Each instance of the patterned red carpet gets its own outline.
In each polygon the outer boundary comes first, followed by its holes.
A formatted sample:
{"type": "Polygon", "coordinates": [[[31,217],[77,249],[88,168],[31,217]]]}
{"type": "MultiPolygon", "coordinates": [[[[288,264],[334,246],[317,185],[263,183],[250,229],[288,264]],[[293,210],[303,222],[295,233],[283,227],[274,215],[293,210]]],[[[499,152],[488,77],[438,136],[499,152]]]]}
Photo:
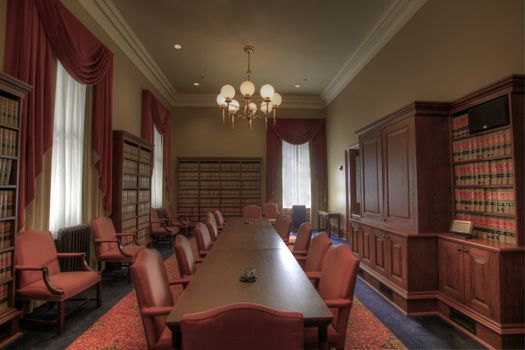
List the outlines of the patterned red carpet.
{"type": "MultiPolygon", "coordinates": [[[[68,350],[95,350],[107,349],[122,350],[127,349],[132,350],[147,349],[146,341],[134,290],[122,299],[69,346],[68,350]]],[[[406,349],[402,342],[393,335],[388,328],[381,323],[359,300],[355,297],[350,317],[346,345],[345,349],[406,349]]],[[[176,260],[172,256],[166,260],[166,266],[170,279],[175,279],[177,275],[176,260]]],[[[182,288],[178,287],[177,293],[182,293],[182,288]]]]}

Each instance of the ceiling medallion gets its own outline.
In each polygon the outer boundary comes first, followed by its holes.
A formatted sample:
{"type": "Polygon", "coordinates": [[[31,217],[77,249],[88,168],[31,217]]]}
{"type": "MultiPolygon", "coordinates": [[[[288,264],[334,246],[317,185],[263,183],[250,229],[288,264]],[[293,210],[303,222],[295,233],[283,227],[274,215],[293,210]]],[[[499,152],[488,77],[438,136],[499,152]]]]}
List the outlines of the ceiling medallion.
{"type": "Polygon", "coordinates": [[[241,109],[240,103],[235,99],[235,90],[233,86],[228,84],[222,87],[220,93],[217,97],[217,102],[222,111],[222,120],[225,125],[227,117],[231,122],[232,128],[235,128],[235,118],[242,118],[248,121],[248,127],[253,131],[253,120],[260,118],[264,118],[265,124],[265,128],[267,128],[267,123],[269,118],[273,118],[274,126],[276,122],[276,111],[282,100],[281,95],[275,91],[273,86],[269,84],[263,85],[260,90],[260,94],[263,99],[259,108],[251,99],[255,91],[255,86],[250,79],[251,75],[250,56],[254,51],[254,46],[246,45],[244,49],[248,56],[247,80],[240,85],[240,91],[244,99],[244,105],[241,109]]]}

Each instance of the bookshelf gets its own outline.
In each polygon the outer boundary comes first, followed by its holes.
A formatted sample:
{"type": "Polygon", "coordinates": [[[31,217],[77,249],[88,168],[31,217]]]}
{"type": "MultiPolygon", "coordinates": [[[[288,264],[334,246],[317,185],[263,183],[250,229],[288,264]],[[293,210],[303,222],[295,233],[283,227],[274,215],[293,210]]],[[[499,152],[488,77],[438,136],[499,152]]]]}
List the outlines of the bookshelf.
{"type": "MultiPolygon", "coordinates": [[[[150,227],[151,185],[151,173],[152,145],[140,138],[125,131],[115,130],[113,133],[113,148],[114,152],[113,161],[113,172],[114,176],[113,191],[113,203],[112,218],[117,232],[138,233],[138,242],[142,245],[146,245],[150,243],[149,231],[150,227]]],[[[133,240],[130,238],[125,238],[122,243],[128,243],[133,240]]]]}
{"type": "Polygon", "coordinates": [[[213,209],[219,209],[225,217],[240,216],[242,207],[252,204],[261,206],[261,182],[262,160],[258,158],[178,158],[178,214],[189,217],[192,224],[206,220],[206,214],[213,209]]]}
{"type": "Polygon", "coordinates": [[[0,349],[21,335],[19,331],[19,323],[20,313],[15,307],[15,235],[18,224],[17,220],[19,173],[19,152],[22,105],[25,95],[30,91],[31,87],[5,74],[0,73],[0,349]]]}

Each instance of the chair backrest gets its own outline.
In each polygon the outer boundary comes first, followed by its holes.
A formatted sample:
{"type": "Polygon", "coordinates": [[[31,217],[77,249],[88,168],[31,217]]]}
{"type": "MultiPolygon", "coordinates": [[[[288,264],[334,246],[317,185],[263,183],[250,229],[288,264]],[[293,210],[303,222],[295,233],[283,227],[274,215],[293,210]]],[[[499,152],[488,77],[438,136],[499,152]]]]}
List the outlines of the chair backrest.
{"type": "Polygon", "coordinates": [[[328,249],[331,244],[331,242],[326,232],[321,232],[311,240],[305,263],[304,267],[304,271],[321,271],[325,255],[328,249]]]}
{"type": "Polygon", "coordinates": [[[214,241],[217,239],[218,235],[218,228],[215,216],[212,212],[208,212],[207,215],[207,224],[208,230],[210,234],[210,238],[214,241]]]}
{"type": "MultiPolygon", "coordinates": [[[[49,275],[59,273],[60,271],[56,248],[51,233],[47,231],[36,231],[31,230],[16,235],[16,264],[28,266],[47,266],[49,275]]],[[[17,274],[17,284],[20,289],[30,284],[38,281],[42,279],[42,271],[24,271],[17,274]]]]}
{"type": "Polygon", "coordinates": [[[216,222],[220,228],[221,227],[224,226],[224,219],[222,213],[219,209],[215,209],[213,212],[215,216],[216,220],[216,222]]]}
{"type": "Polygon", "coordinates": [[[295,312],[286,312],[280,311],[255,304],[233,304],[197,313],[184,315],[181,320],[182,342],[182,349],[210,349],[217,348],[219,343],[221,349],[237,350],[252,349],[280,349],[284,350],[303,349],[303,337],[304,327],[302,314],[295,312]]]}
{"type": "Polygon", "coordinates": [[[277,219],[279,213],[278,206],[276,203],[270,202],[266,202],[268,203],[263,204],[262,208],[264,216],[267,219],[277,219]]]}
{"type": "Polygon", "coordinates": [[[249,205],[244,207],[243,206],[242,213],[244,218],[257,219],[261,218],[261,207],[260,207],[256,205],[249,205]]]}
{"type": "Polygon", "coordinates": [[[212,241],[206,224],[201,223],[197,223],[194,230],[196,239],[197,247],[199,251],[205,250],[209,250],[210,246],[211,248],[212,241]]]}
{"type": "Polygon", "coordinates": [[[297,231],[297,236],[296,238],[294,250],[303,250],[307,251],[308,250],[311,238],[311,233],[313,229],[313,226],[308,222],[303,222],[299,227],[297,231]]]}
{"type": "Polygon", "coordinates": [[[152,208],[150,210],[151,227],[151,231],[154,232],[158,231],[162,229],[162,224],[161,226],[159,216],[156,209],[152,208]]]}
{"type": "Polygon", "coordinates": [[[181,235],[177,235],[176,239],[175,252],[179,273],[181,277],[193,275],[195,271],[195,264],[192,250],[190,244],[188,240],[185,236],[181,235]]]}
{"type": "MultiPolygon", "coordinates": [[[[326,253],[320,278],[318,287],[318,291],[321,297],[326,300],[337,299],[348,299],[352,301],[360,262],[358,258],[353,255],[350,247],[344,244],[330,246],[326,253]]],[[[336,309],[332,309],[334,316],[332,323],[334,327],[339,334],[345,334],[351,307],[339,311],[336,309]]]]}
{"type": "MultiPolygon", "coordinates": [[[[131,267],[131,271],[132,277],[135,287],[139,308],[140,309],[147,307],[169,307],[173,306],[173,300],[169,284],[168,276],[166,271],[162,257],[158,251],[151,249],[143,249],[138,255],[136,261],[131,267]]],[[[166,326],[164,316],[151,317],[143,316],[141,312],[142,320],[149,348],[155,345],[159,339],[166,326]]]]}
{"type": "MultiPolygon", "coordinates": [[[[116,232],[112,220],[106,217],[99,217],[91,222],[93,233],[94,239],[115,240],[117,239],[116,232]]],[[[99,244],[95,244],[97,255],[100,255],[112,249],[117,248],[117,243],[101,243],[99,244]]]]}
{"type": "Polygon", "coordinates": [[[288,240],[290,235],[291,229],[291,224],[292,226],[291,220],[288,216],[278,215],[276,220],[274,224],[274,227],[277,232],[281,237],[284,240],[288,240]]]}

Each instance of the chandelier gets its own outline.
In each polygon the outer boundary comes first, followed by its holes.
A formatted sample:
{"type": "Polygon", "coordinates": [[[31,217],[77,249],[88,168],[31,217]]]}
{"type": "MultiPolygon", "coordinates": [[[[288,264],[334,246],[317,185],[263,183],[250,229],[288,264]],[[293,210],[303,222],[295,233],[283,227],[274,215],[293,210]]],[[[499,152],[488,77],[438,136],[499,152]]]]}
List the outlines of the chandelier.
{"type": "Polygon", "coordinates": [[[265,124],[265,128],[267,128],[267,123],[269,118],[273,118],[274,126],[276,122],[276,111],[282,100],[281,95],[275,91],[273,86],[269,84],[263,85],[260,90],[262,101],[259,107],[252,100],[252,96],[255,91],[255,84],[250,80],[251,74],[251,65],[250,56],[254,51],[254,46],[246,45],[244,49],[248,56],[247,80],[240,85],[240,92],[244,100],[244,105],[241,109],[240,103],[235,99],[235,90],[233,86],[228,84],[222,87],[220,93],[217,97],[217,102],[222,111],[222,121],[224,125],[227,119],[231,121],[232,128],[235,128],[235,119],[242,118],[248,121],[249,130],[253,130],[253,121],[259,118],[264,118],[265,124]]]}

